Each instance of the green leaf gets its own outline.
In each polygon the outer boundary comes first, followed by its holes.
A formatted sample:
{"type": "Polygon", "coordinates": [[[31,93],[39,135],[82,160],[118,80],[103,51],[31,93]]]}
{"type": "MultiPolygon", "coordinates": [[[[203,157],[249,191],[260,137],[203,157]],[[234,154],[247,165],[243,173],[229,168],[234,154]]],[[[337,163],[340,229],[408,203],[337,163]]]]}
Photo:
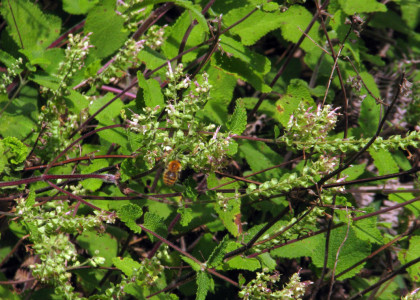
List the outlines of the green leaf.
{"type": "MultiPolygon", "coordinates": [[[[273,13],[269,13],[258,10],[251,15],[247,18],[235,26],[230,30],[230,33],[239,35],[243,44],[248,46],[254,44],[261,38],[271,31],[272,31],[280,27],[283,21],[282,14],[279,12],[273,13]]],[[[224,23],[229,26],[235,23],[244,17],[251,12],[255,8],[252,6],[244,6],[244,7],[233,9],[226,14],[223,18],[224,23]]]]}
{"type": "Polygon", "coordinates": [[[235,77],[212,65],[208,64],[205,71],[206,71],[209,77],[209,82],[212,86],[211,91],[210,89],[211,96],[209,100],[206,104],[203,110],[197,111],[197,117],[203,120],[208,120],[219,125],[225,126],[228,118],[228,110],[229,104],[232,98],[234,89],[238,80],[235,77]]]}
{"type": "Polygon", "coordinates": [[[160,3],[171,2],[175,3],[175,5],[182,7],[189,10],[202,28],[202,30],[207,30],[207,23],[205,17],[201,14],[199,6],[193,4],[189,1],[179,0],[170,0],[172,1],[164,0],[145,0],[140,3],[137,3],[131,7],[128,11],[130,12],[134,12],[143,7],[160,3]]]}
{"type": "Polygon", "coordinates": [[[138,59],[147,66],[147,68],[151,69],[152,70],[166,63],[167,63],[166,57],[159,52],[149,48],[150,47],[145,47],[138,55],[138,59]]]}
{"type": "Polygon", "coordinates": [[[420,16],[420,6],[418,2],[414,1],[401,1],[400,5],[401,7],[402,18],[406,23],[408,27],[414,30],[418,25],[420,21],[420,18],[417,16],[420,16]]]}
{"type": "MultiPolygon", "coordinates": [[[[240,147],[241,156],[245,158],[250,167],[253,172],[257,172],[271,167],[278,164],[282,163],[283,159],[279,155],[266,144],[261,142],[248,141],[244,141],[240,147]]],[[[273,169],[257,175],[257,179],[258,178],[265,181],[270,179],[274,177],[279,178],[283,172],[277,168],[277,169],[273,169]]]]}
{"type": "Polygon", "coordinates": [[[133,275],[134,271],[134,269],[140,270],[141,266],[141,264],[129,257],[122,258],[120,257],[113,257],[112,261],[116,268],[120,269],[125,275],[129,277],[133,275]]]}
{"type": "Polygon", "coordinates": [[[99,5],[89,11],[84,28],[84,31],[93,33],[90,38],[91,43],[95,46],[95,50],[91,50],[92,54],[100,58],[106,57],[112,54],[123,45],[128,35],[128,32],[123,30],[124,19],[120,16],[116,14],[115,10],[112,7],[99,5]]]}
{"type": "Polygon", "coordinates": [[[186,256],[182,255],[181,254],[181,259],[183,260],[192,267],[193,270],[197,272],[201,271],[201,264],[198,263],[192,259],[186,256]]]}
{"type": "Polygon", "coordinates": [[[243,101],[239,100],[237,100],[235,109],[229,121],[228,127],[229,127],[231,132],[238,135],[242,134],[242,132],[246,129],[247,121],[247,117],[246,110],[244,106],[243,101]]]}
{"type": "MultiPolygon", "coordinates": [[[[81,171],[82,174],[89,174],[93,173],[98,170],[102,169],[109,166],[109,162],[106,160],[101,160],[95,159],[97,160],[93,160],[91,164],[87,167],[83,167],[81,171]]],[[[81,183],[84,188],[91,191],[97,191],[102,185],[103,184],[103,180],[94,178],[89,178],[91,179],[82,180],[81,183]]]]}
{"type": "MultiPolygon", "coordinates": [[[[414,199],[416,196],[411,193],[396,193],[394,194],[390,194],[388,197],[389,200],[394,202],[401,203],[414,199]]],[[[417,218],[419,218],[420,214],[420,201],[416,201],[406,206],[403,206],[412,213],[417,218]]]]}
{"type": "Polygon", "coordinates": [[[69,13],[69,14],[78,15],[87,13],[87,12],[99,2],[99,0],[63,0],[63,10],[69,13]]]}
{"type": "MultiPolygon", "coordinates": [[[[312,20],[313,16],[305,7],[298,5],[293,5],[285,12],[281,16],[281,29],[283,38],[293,43],[297,43],[300,38],[307,27],[312,20]]],[[[317,42],[320,40],[318,30],[319,25],[316,23],[312,27],[308,34],[311,39],[317,42]]],[[[305,38],[300,47],[306,51],[310,51],[317,47],[314,42],[307,38],[305,38]]]]}
{"type": "MultiPolygon", "coordinates": [[[[367,241],[381,245],[383,244],[383,238],[381,233],[378,228],[377,219],[376,215],[375,217],[366,218],[362,220],[352,223],[352,227],[355,231],[357,237],[362,240],[367,241]]],[[[356,212],[356,216],[360,216],[366,213],[374,212],[374,209],[371,207],[364,208],[365,213],[360,213],[356,212]]]]}
{"type": "Polygon", "coordinates": [[[196,300],[205,300],[207,294],[209,290],[213,290],[214,286],[214,283],[210,275],[203,271],[201,271],[197,273],[197,288],[198,286],[196,300]]]}
{"type": "MultiPolygon", "coordinates": [[[[223,195],[232,199],[228,200],[225,208],[221,207],[216,201],[214,204],[214,208],[217,213],[228,231],[234,236],[238,236],[239,232],[237,222],[241,215],[240,213],[241,205],[241,199],[236,199],[233,197],[236,193],[227,193],[223,195]]],[[[217,179],[214,173],[211,173],[207,180],[208,189],[227,182],[232,180],[229,178],[223,178],[220,180],[217,179]]],[[[233,189],[239,188],[239,185],[236,181],[235,183],[224,186],[224,188],[233,189]]]]}
{"type": "Polygon", "coordinates": [[[379,175],[385,175],[395,173],[397,173],[399,170],[398,166],[394,159],[389,151],[381,149],[376,151],[372,148],[368,150],[374,161],[374,164],[378,170],[379,175]]]}
{"type": "MultiPolygon", "coordinates": [[[[120,112],[123,107],[123,103],[117,98],[94,118],[104,125],[111,125],[115,124],[120,115],[120,112]]],[[[114,95],[108,92],[104,97],[97,99],[93,102],[89,108],[89,113],[94,114],[114,97],[114,95]]]]}
{"type": "Polygon", "coordinates": [[[6,157],[9,163],[14,165],[18,165],[24,162],[29,152],[29,150],[20,140],[15,137],[7,137],[0,141],[3,145],[3,148],[4,152],[0,154],[6,157]]]}
{"type": "Polygon", "coordinates": [[[34,206],[36,201],[35,200],[36,195],[35,190],[31,188],[27,198],[26,199],[25,206],[28,207],[32,207],[34,206]]]}
{"type": "Polygon", "coordinates": [[[232,75],[249,83],[256,89],[262,92],[267,93],[271,91],[271,89],[264,81],[263,74],[256,71],[256,70],[245,64],[239,59],[234,57],[230,57],[227,55],[221,55],[220,53],[216,52],[213,57],[212,62],[213,65],[222,69],[226,72],[232,75]]]}
{"type": "Polygon", "coordinates": [[[259,73],[263,74],[267,74],[270,70],[271,66],[271,63],[269,59],[249,49],[241,44],[241,43],[230,37],[223,35],[220,39],[220,45],[224,52],[228,53],[244,62],[246,64],[259,73]]]}
{"type": "Polygon", "coordinates": [[[191,208],[187,208],[183,207],[182,208],[178,208],[177,212],[181,215],[181,217],[180,224],[185,227],[186,226],[192,221],[194,217],[191,208]]]}
{"type": "MultiPolygon", "coordinates": [[[[167,228],[164,223],[163,218],[162,218],[156,214],[150,212],[146,212],[144,218],[144,227],[158,234],[163,237],[166,237],[167,233],[167,228]]],[[[158,239],[156,238],[150,234],[148,234],[150,238],[152,241],[156,241],[158,239]]]]}
{"type": "MultiPolygon", "coordinates": [[[[406,250],[408,251],[403,251],[399,252],[399,258],[403,264],[405,264],[411,261],[420,257],[420,236],[412,236],[410,240],[410,244],[408,249],[406,250]]],[[[420,277],[420,262],[418,262],[418,263],[411,266],[412,267],[407,268],[407,271],[413,281],[414,282],[418,282],[420,277]]]]}
{"type": "Polygon", "coordinates": [[[121,221],[125,223],[128,228],[130,228],[133,232],[137,233],[141,233],[141,227],[136,224],[136,220],[140,218],[142,216],[143,212],[141,207],[137,205],[133,204],[127,204],[118,209],[117,214],[121,221]]]}
{"type": "Polygon", "coordinates": [[[27,85],[22,88],[18,98],[15,98],[10,104],[5,94],[0,95],[0,107],[5,108],[0,118],[0,134],[4,137],[13,136],[19,139],[23,139],[32,132],[34,128],[37,128],[38,112],[37,104],[38,92],[36,89],[27,85]],[[15,125],[19,123],[19,127],[15,125]]]}
{"type": "Polygon", "coordinates": [[[294,258],[305,257],[311,257],[320,251],[320,249],[325,242],[325,238],[322,236],[315,236],[300,241],[298,242],[287,245],[280,248],[275,249],[270,252],[274,257],[294,258]]]}
{"type": "Polygon", "coordinates": [[[8,68],[12,67],[12,65],[16,63],[16,58],[11,55],[8,53],[2,50],[0,50],[0,62],[1,62],[8,68]]]}
{"type": "Polygon", "coordinates": [[[104,266],[109,267],[113,265],[113,259],[117,256],[118,244],[116,239],[107,234],[103,234],[99,235],[97,232],[89,231],[85,231],[77,237],[77,242],[82,248],[86,249],[89,255],[94,256],[104,257],[105,261],[104,266]]]}
{"type": "MultiPolygon", "coordinates": [[[[328,261],[327,268],[333,268],[336,260],[337,252],[338,254],[338,261],[336,271],[337,274],[352,266],[369,255],[371,250],[371,245],[368,241],[364,241],[358,238],[353,228],[350,226],[347,238],[346,239],[347,225],[333,230],[331,234],[328,253],[328,261]]],[[[317,267],[322,268],[324,264],[325,243],[322,243],[314,253],[312,256],[313,262],[317,267]]],[[[364,264],[362,264],[346,273],[339,278],[342,280],[353,277],[355,275],[363,268],[364,264]]]]}
{"type": "Polygon", "coordinates": [[[7,29],[17,45],[22,48],[32,51],[36,51],[47,48],[60,34],[61,20],[56,16],[44,14],[37,5],[27,0],[16,0],[14,1],[9,1],[8,5],[3,5],[0,10],[1,13],[8,24],[7,29]],[[14,20],[18,20],[17,24],[15,24],[14,20]],[[22,38],[23,48],[20,39],[21,41],[22,38]]]}
{"type": "Polygon", "coordinates": [[[285,127],[287,127],[287,125],[293,112],[296,110],[301,102],[305,102],[309,106],[313,106],[314,102],[311,96],[307,83],[302,80],[298,79],[292,79],[287,89],[287,93],[275,103],[277,111],[276,116],[277,120],[285,127]]]}
{"type": "MultiPolygon", "coordinates": [[[[169,33],[164,44],[162,46],[162,50],[166,57],[170,57],[171,58],[177,56],[179,53],[180,46],[188,29],[194,21],[191,17],[189,11],[186,11],[178,18],[174,25],[169,28],[165,30],[165,33],[169,33]]],[[[206,32],[202,26],[194,26],[189,35],[185,46],[185,50],[196,46],[205,40],[206,32]]],[[[190,62],[194,60],[200,52],[200,48],[188,53],[181,58],[183,63],[190,62]]]]}
{"type": "Polygon", "coordinates": [[[262,10],[264,11],[271,12],[275,11],[279,9],[279,4],[275,2],[271,2],[267,3],[263,3],[263,5],[262,10]]]}
{"type": "Polygon", "coordinates": [[[387,9],[385,5],[376,1],[377,0],[354,0],[350,1],[344,0],[338,0],[338,2],[342,8],[345,13],[349,15],[353,15],[357,13],[383,12],[387,11],[387,9]]]}
{"type": "Polygon", "coordinates": [[[359,131],[361,134],[361,136],[366,138],[374,135],[378,127],[380,119],[380,108],[372,97],[368,96],[363,100],[358,121],[359,127],[359,131]]]}
{"type": "Polygon", "coordinates": [[[360,176],[364,173],[366,165],[366,163],[363,164],[355,165],[348,168],[342,172],[342,176],[347,176],[346,181],[349,181],[357,179],[360,176]]]}
{"type": "MultiPolygon", "coordinates": [[[[224,269],[247,270],[252,271],[254,271],[261,268],[261,264],[257,258],[247,258],[241,255],[239,255],[227,260],[227,261],[224,266],[224,269]]],[[[227,247],[226,249],[226,253],[230,252],[239,248],[243,245],[240,244],[235,242],[230,242],[227,247]]]]}
{"type": "Polygon", "coordinates": [[[162,92],[159,82],[154,79],[150,79],[146,80],[143,75],[142,72],[138,71],[137,76],[138,80],[140,89],[139,90],[140,95],[142,94],[144,101],[146,106],[153,108],[157,107],[155,106],[160,106],[160,108],[163,108],[165,104],[164,98],[162,92]]]}
{"type": "Polygon", "coordinates": [[[215,248],[211,254],[207,261],[207,266],[210,268],[215,268],[219,266],[223,259],[224,254],[226,253],[226,249],[228,245],[229,241],[229,239],[228,235],[225,235],[223,239],[215,248]]]}

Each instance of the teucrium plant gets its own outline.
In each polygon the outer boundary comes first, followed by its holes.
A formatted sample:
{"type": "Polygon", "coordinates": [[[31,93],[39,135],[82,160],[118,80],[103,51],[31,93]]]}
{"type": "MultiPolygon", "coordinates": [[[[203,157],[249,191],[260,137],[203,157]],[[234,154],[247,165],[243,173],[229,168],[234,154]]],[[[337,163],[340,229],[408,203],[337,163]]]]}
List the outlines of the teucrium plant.
{"type": "Polygon", "coordinates": [[[218,169],[226,162],[230,145],[232,141],[231,134],[220,132],[220,128],[213,124],[205,124],[197,119],[195,115],[209,101],[211,86],[205,73],[201,76],[200,80],[192,81],[184,74],[183,66],[179,65],[174,71],[169,65],[167,73],[168,84],[164,91],[167,105],[163,113],[160,106],[143,108],[143,113],[133,113],[131,119],[127,118],[124,110],[121,115],[126,119],[131,131],[139,133],[139,150],[142,154],[145,161],[149,167],[155,166],[158,161],[162,159],[166,162],[176,159],[180,161],[182,165],[191,167],[197,171],[203,170],[210,171],[218,169]],[[163,120],[159,119],[160,114],[164,114],[163,120]],[[178,93],[182,92],[183,96],[179,98],[178,93]],[[211,134],[205,133],[209,131],[215,132],[211,134]]]}
{"type": "MultiPolygon", "coordinates": [[[[31,239],[33,243],[32,249],[39,258],[41,262],[30,266],[35,277],[42,282],[52,284],[55,288],[57,294],[66,296],[72,299],[76,296],[72,294],[74,289],[70,281],[71,275],[67,268],[77,267],[82,265],[74,244],[70,239],[70,235],[79,234],[86,230],[95,229],[104,230],[103,223],[113,223],[115,220],[115,216],[95,211],[94,215],[86,215],[74,216],[72,211],[66,202],[49,202],[42,206],[35,206],[35,195],[32,191],[27,199],[17,199],[16,213],[26,226],[31,235],[31,239]]],[[[104,258],[94,256],[82,264],[89,264],[95,267],[104,263],[104,258]]]]}

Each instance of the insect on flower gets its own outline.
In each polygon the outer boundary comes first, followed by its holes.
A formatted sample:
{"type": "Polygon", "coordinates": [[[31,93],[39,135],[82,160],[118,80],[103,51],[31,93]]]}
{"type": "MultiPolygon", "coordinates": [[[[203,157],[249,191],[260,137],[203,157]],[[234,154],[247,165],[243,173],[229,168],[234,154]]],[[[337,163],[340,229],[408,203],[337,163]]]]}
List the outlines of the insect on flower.
{"type": "Polygon", "coordinates": [[[178,180],[180,172],[182,167],[180,162],[177,160],[172,160],[174,161],[170,161],[165,170],[163,174],[163,181],[165,185],[170,186],[174,185],[177,180],[178,180]]]}

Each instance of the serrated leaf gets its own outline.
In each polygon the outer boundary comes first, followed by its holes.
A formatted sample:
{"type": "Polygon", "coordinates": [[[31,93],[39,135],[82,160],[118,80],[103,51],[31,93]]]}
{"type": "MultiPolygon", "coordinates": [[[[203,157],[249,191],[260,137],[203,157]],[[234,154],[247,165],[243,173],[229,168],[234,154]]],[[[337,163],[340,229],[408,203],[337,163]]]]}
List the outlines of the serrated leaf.
{"type": "MultiPolygon", "coordinates": [[[[302,35],[304,31],[312,20],[313,16],[306,8],[300,5],[293,5],[285,12],[280,15],[281,21],[281,26],[282,36],[287,40],[291,42],[295,43],[299,40],[302,35]]],[[[317,47],[314,42],[307,38],[305,38],[300,47],[306,51],[310,51],[317,47]]],[[[311,29],[308,34],[311,39],[315,41],[319,41],[318,25],[316,23],[311,29]]]]}
{"type": "Polygon", "coordinates": [[[148,68],[152,70],[166,63],[167,62],[165,56],[158,52],[148,47],[146,47],[141,51],[140,51],[137,57],[138,57],[139,61],[140,61],[145,64],[148,68]]]}
{"type": "MultiPolygon", "coordinates": [[[[104,125],[110,125],[115,124],[118,117],[123,106],[123,103],[117,98],[94,118],[104,125]]],[[[114,95],[108,92],[105,96],[97,99],[90,105],[89,110],[89,114],[94,114],[114,97],[114,95]]]]}
{"type": "Polygon", "coordinates": [[[241,44],[241,43],[230,37],[223,35],[220,39],[220,45],[224,52],[228,53],[235,57],[239,59],[261,74],[266,74],[270,71],[271,63],[269,59],[249,49],[241,44]]]}
{"type": "MultiPolygon", "coordinates": [[[[352,223],[352,228],[354,229],[357,236],[359,238],[362,240],[367,241],[381,245],[383,244],[383,238],[381,233],[378,228],[377,217],[373,216],[375,217],[366,218],[362,220],[352,223]]],[[[360,213],[356,212],[356,216],[360,216],[366,213],[374,212],[374,208],[368,207],[364,209],[365,213],[360,213]]]]}
{"type": "Polygon", "coordinates": [[[225,235],[221,242],[217,245],[211,254],[207,261],[207,263],[208,267],[212,268],[216,268],[222,262],[223,258],[224,255],[229,242],[229,238],[228,235],[225,235]]]}
{"type": "Polygon", "coordinates": [[[18,98],[13,99],[13,103],[8,103],[7,95],[4,94],[0,95],[0,107],[5,108],[0,118],[0,134],[4,137],[13,136],[19,139],[23,139],[36,128],[37,128],[38,124],[36,120],[38,120],[38,109],[36,105],[38,97],[38,91],[34,88],[27,85],[22,88],[18,98]],[[15,125],[19,123],[19,127],[15,125]]]}
{"type": "Polygon", "coordinates": [[[214,286],[214,283],[210,275],[205,272],[201,271],[197,273],[197,293],[196,300],[205,300],[207,294],[209,290],[213,290],[212,286],[214,286]]]}
{"type": "Polygon", "coordinates": [[[226,153],[231,156],[235,155],[238,151],[238,143],[235,141],[230,141],[228,148],[228,151],[227,149],[226,153]]]}
{"type": "MultiPolygon", "coordinates": [[[[202,30],[207,30],[207,24],[206,20],[200,11],[200,7],[197,5],[192,4],[190,1],[178,0],[172,0],[171,2],[175,3],[175,5],[180,6],[190,11],[198,22],[199,24],[202,28],[202,30]]],[[[146,6],[155,4],[169,2],[166,0],[144,0],[143,2],[137,3],[131,7],[128,11],[131,12],[137,11],[139,9],[146,6]]]]}
{"type": "Polygon", "coordinates": [[[190,223],[193,218],[192,210],[193,209],[189,208],[181,207],[183,208],[179,208],[177,211],[181,216],[180,224],[185,227],[186,226],[190,223]]]}
{"type": "Polygon", "coordinates": [[[236,106],[234,112],[231,117],[229,121],[229,127],[230,131],[238,135],[243,134],[241,133],[245,130],[247,123],[247,115],[246,110],[242,101],[238,100],[236,103],[236,106]]]}
{"type": "Polygon", "coordinates": [[[36,4],[26,0],[18,0],[14,1],[9,1],[8,5],[2,5],[0,12],[9,25],[7,29],[14,40],[16,44],[25,49],[36,51],[47,48],[60,34],[61,20],[56,16],[44,14],[36,4]],[[18,29],[16,26],[14,20],[18,20],[18,29]],[[21,45],[21,40],[22,38],[23,47],[21,45]]]}
{"type": "Polygon", "coordinates": [[[29,192],[28,197],[26,199],[25,206],[28,207],[33,207],[35,203],[35,199],[36,193],[35,195],[35,190],[31,188],[29,192]]]}
{"type": "MultiPolygon", "coordinates": [[[[410,241],[409,247],[406,252],[405,250],[404,252],[400,252],[398,256],[402,263],[405,264],[420,257],[420,236],[411,236],[410,241]]],[[[413,281],[414,282],[418,282],[420,278],[420,262],[417,262],[419,263],[413,265],[408,268],[407,269],[408,273],[413,281]]]]}
{"type": "Polygon", "coordinates": [[[213,57],[212,62],[213,65],[222,69],[226,72],[232,75],[249,83],[256,89],[262,92],[267,93],[271,91],[271,89],[264,81],[263,74],[258,72],[242,62],[240,59],[233,57],[229,57],[226,55],[221,55],[220,53],[216,52],[213,57]]]}
{"type": "MultiPolygon", "coordinates": [[[[167,233],[167,228],[164,223],[163,218],[162,218],[158,215],[150,212],[146,212],[144,218],[144,226],[148,229],[158,234],[163,237],[166,237],[167,233]]],[[[152,241],[156,241],[157,239],[153,236],[149,234],[148,234],[150,238],[152,241]]]]}
{"type": "MultiPolygon", "coordinates": [[[[178,18],[174,25],[164,31],[169,32],[164,44],[162,46],[162,50],[166,57],[174,57],[178,55],[180,47],[186,32],[193,22],[193,20],[189,11],[186,11],[178,18]]],[[[204,31],[202,26],[194,26],[189,35],[185,47],[187,49],[194,47],[201,43],[204,39],[206,35],[206,31],[204,31]]],[[[190,62],[195,59],[199,53],[200,48],[186,54],[181,58],[184,63],[190,62]]]]}
{"type": "MultiPolygon", "coordinates": [[[[280,27],[283,21],[281,12],[269,13],[258,10],[250,16],[238,24],[230,30],[231,33],[239,35],[243,44],[248,46],[254,44],[261,38],[271,31],[272,31],[280,27]]],[[[250,5],[239,8],[230,10],[223,18],[223,20],[226,24],[227,27],[233,24],[238,21],[251,12],[255,8],[250,5]]]]}
{"type": "Polygon", "coordinates": [[[277,111],[276,112],[276,117],[279,122],[286,128],[290,118],[293,113],[298,107],[301,102],[305,102],[309,106],[313,106],[314,102],[311,96],[307,83],[302,80],[298,79],[292,79],[287,89],[287,93],[275,103],[277,111]]]}
{"type": "MultiPolygon", "coordinates": [[[[282,158],[273,150],[266,144],[261,142],[244,141],[240,147],[241,156],[245,158],[250,167],[253,172],[257,172],[271,167],[278,164],[282,163],[282,158]]],[[[274,177],[279,178],[282,173],[280,169],[273,169],[258,175],[258,178],[261,178],[263,180],[268,180],[274,177]]]]}
{"type": "Polygon", "coordinates": [[[4,156],[5,156],[10,164],[15,165],[15,169],[17,164],[18,165],[24,162],[29,152],[29,150],[20,140],[15,137],[7,137],[0,141],[3,145],[3,150],[4,152],[0,154],[4,156]]]}
{"type": "Polygon", "coordinates": [[[162,92],[159,82],[154,79],[150,79],[146,80],[143,75],[142,72],[138,71],[137,76],[138,80],[140,89],[139,88],[139,93],[141,93],[143,97],[145,105],[149,107],[154,108],[159,105],[162,109],[165,104],[164,98],[162,92]]]}
{"type": "MultiPolygon", "coordinates": [[[[414,199],[416,196],[411,193],[396,193],[394,194],[390,194],[388,197],[389,200],[394,202],[401,203],[414,199]]],[[[412,212],[417,219],[420,215],[420,201],[417,201],[405,206],[404,207],[412,212]]]]}
{"type": "Polygon", "coordinates": [[[399,170],[398,166],[394,159],[389,151],[381,149],[376,151],[372,148],[368,150],[374,161],[374,164],[378,170],[379,175],[385,175],[395,173],[397,173],[399,170]]]}
{"type": "Polygon", "coordinates": [[[262,10],[264,11],[271,12],[275,11],[279,9],[279,4],[275,2],[271,2],[267,3],[263,3],[263,5],[262,10]]]}
{"type": "MultiPolygon", "coordinates": [[[[328,255],[328,261],[327,268],[333,268],[336,260],[336,256],[338,251],[338,261],[336,271],[337,274],[352,266],[369,255],[371,251],[371,245],[368,241],[364,241],[358,238],[353,228],[349,228],[347,239],[345,239],[347,230],[347,225],[333,230],[331,233],[328,255]]],[[[322,268],[324,264],[325,243],[321,243],[312,256],[313,262],[317,267],[322,268]]],[[[364,264],[362,264],[346,273],[339,278],[342,280],[353,277],[355,275],[363,268],[364,264]]]]}
{"type": "MultiPolygon", "coordinates": [[[[223,269],[228,269],[245,270],[254,271],[261,268],[261,264],[257,258],[247,258],[240,255],[239,255],[227,260],[227,261],[224,265],[223,269]]],[[[237,249],[241,247],[242,245],[238,243],[234,242],[230,242],[227,247],[226,250],[227,253],[237,249]]]]}
{"type": "Polygon", "coordinates": [[[141,227],[136,224],[136,220],[142,216],[143,212],[141,207],[133,204],[127,204],[118,209],[117,214],[120,219],[126,224],[126,226],[136,233],[141,233],[141,227]]]}
{"type": "Polygon", "coordinates": [[[345,13],[349,15],[353,15],[357,13],[383,12],[387,11],[387,9],[385,5],[376,1],[377,0],[354,0],[350,1],[344,0],[339,0],[338,2],[342,8],[345,13]]]}
{"type": "Polygon", "coordinates": [[[193,270],[197,272],[201,271],[201,265],[193,260],[193,259],[190,258],[182,255],[181,258],[183,260],[192,267],[193,270]]]}
{"type": "Polygon", "coordinates": [[[86,13],[100,1],[98,0],[63,0],[63,10],[71,14],[76,15],[84,14],[86,13]]]}
{"type": "Polygon", "coordinates": [[[99,5],[89,11],[84,28],[85,32],[90,32],[94,33],[90,37],[90,41],[96,47],[91,51],[96,57],[103,58],[109,56],[123,45],[128,35],[128,31],[123,30],[124,19],[116,13],[112,7],[99,5]]]}
{"type": "Polygon", "coordinates": [[[261,267],[262,268],[266,268],[271,271],[275,270],[278,265],[276,260],[272,258],[272,256],[268,253],[263,253],[263,254],[258,256],[258,260],[260,261],[261,267]]]}
{"type": "Polygon", "coordinates": [[[290,244],[280,248],[275,249],[270,252],[274,257],[294,258],[305,257],[309,257],[313,256],[317,252],[324,242],[325,244],[325,239],[321,236],[314,236],[316,237],[311,237],[300,241],[295,243],[290,244]]]}
{"type": "Polygon", "coordinates": [[[125,275],[129,276],[129,277],[133,275],[134,271],[134,269],[140,270],[141,266],[141,264],[129,257],[122,258],[120,257],[113,257],[112,261],[116,268],[120,269],[125,275]]]}

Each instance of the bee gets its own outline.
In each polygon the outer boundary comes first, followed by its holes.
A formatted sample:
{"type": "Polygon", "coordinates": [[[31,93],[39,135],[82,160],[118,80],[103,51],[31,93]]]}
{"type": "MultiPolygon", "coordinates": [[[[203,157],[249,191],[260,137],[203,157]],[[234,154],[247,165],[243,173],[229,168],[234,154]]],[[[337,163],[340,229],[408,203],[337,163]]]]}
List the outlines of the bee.
{"type": "Polygon", "coordinates": [[[177,160],[172,160],[174,161],[170,161],[165,170],[163,174],[163,181],[165,185],[169,186],[173,186],[178,179],[182,167],[180,162],[177,160]]]}

